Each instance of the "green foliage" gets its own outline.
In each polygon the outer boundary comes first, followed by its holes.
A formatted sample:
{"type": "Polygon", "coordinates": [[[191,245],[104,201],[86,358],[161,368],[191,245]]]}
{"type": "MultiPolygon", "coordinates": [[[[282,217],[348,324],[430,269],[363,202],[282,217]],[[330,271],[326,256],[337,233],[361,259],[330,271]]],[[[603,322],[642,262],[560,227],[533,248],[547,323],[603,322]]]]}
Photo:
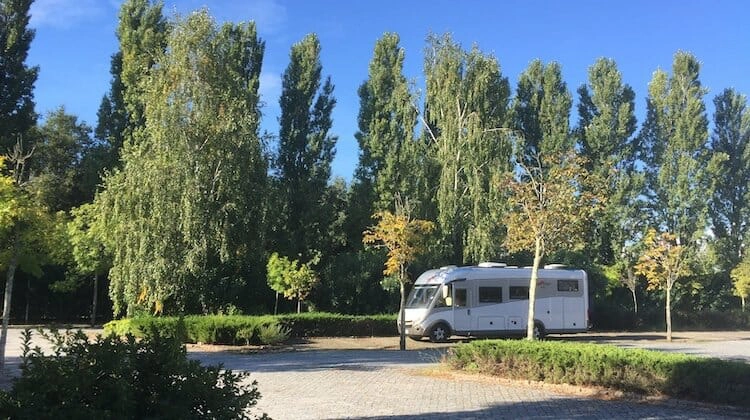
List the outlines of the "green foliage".
{"type": "Polygon", "coordinates": [[[40,202],[45,204],[52,211],[68,211],[72,208],[92,199],[94,194],[93,190],[84,191],[82,187],[93,188],[97,185],[96,180],[88,180],[83,177],[89,175],[98,178],[98,173],[88,174],[83,169],[83,160],[93,148],[94,144],[91,135],[91,128],[84,123],[78,121],[76,116],[66,113],[65,108],[61,107],[47,115],[43,125],[39,128],[33,158],[30,162],[30,171],[33,175],[32,189],[40,202]]]}
{"type": "Polygon", "coordinates": [[[208,418],[251,418],[247,410],[255,405],[260,397],[256,382],[248,383],[248,373],[224,370],[221,365],[204,367],[198,361],[188,360],[184,345],[153,328],[144,338],[137,340],[132,336],[121,338],[115,335],[99,336],[91,340],[82,332],[41,334],[53,344],[53,355],[46,355],[38,348],[30,349],[31,332],[26,330],[20,377],[14,382],[12,390],[0,400],[0,409],[11,418],[51,419],[56,418],[181,418],[189,419],[208,418]]]}
{"type": "MultiPolygon", "coordinates": [[[[359,143],[361,153],[356,175],[359,182],[371,186],[373,194],[368,215],[376,211],[393,210],[393,197],[397,194],[413,197],[417,195],[414,172],[419,166],[417,153],[418,149],[413,135],[417,120],[416,101],[403,72],[405,52],[399,45],[399,36],[394,33],[386,33],[376,43],[370,64],[368,78],[359,88],[360,106],[358,121],[359,130],[355,135],[359,143]]],[[[361,194],[358,199],[368,199],[361,194]]]]}
{"type": "Polygon", "coordinates": [[[112,321],[104,325],[105,332],[109,334],[113,333],[119,336],[131,334],[141,338],[148,331],[155,329],[164,335],[179,336],[179,329],[183,329],[186,342],[216,344],[274,344],[261,338],[276,339],[287,334],[292,337],[392,336],[396,334],[396,320],[394,315],[378,315],[362,316],[315,312],[297,314],[287,314],[275,316],[218,316],[214,315],[200,316],[187,316],[181,319],[176,317],[159,317],[145,316],[112,321]],[[260,330],[266,330],[262,335],[260,330]]]}
{"type": "Polygon", "coordinates": [[[333,96],[334,87],[329,76],[322,82],[320,57],[321,49],[319,40],[315,34],[310,34],[291,47],[290,62],[282,77],[282,92],[279,101],[281,112],[279,119],[279,142],[274,164],[280,204],[275,249],[285,255],[298,256],[303,260],[309,260],[321,247],[320,240],[327,237],[323,199],[329,179],[337,138],[329,133],[332,125],[332,112],[336,102],[333,96]]]}
{"type": "Polygon", "coordinates": [[[301,301],[307,298],[312,289],[319,281],[318,276],[312,268],[313,264],[317,263],[317,257],[305,264],[301,264],[296,260],[290,260],[285,257],[280,257],[277,253],[273,253],[269,259],[267,265],[267,277],[269,286],[278,293],[282,294],[288,299],[298,299],[298,312],[300,312],[300,307],[301,301]]]}
{"type": "Polygon", "coordinates": [[[36,121],[37,116],[34,111],[33,90],[39,71],[39,67],[30,67],[25,64],[30,46],[36,32],[28,27],[30,16],[29,12],[32,0],[0,0],[0,34],[0,80],[2,80],[2,89],[0,89],[0,154],[12,148],[14,144],[32,128],[36,121]]]}
{"type": "MultiPolygon", "coordinates": [[[[204,10],[176,23],[166,42],[170,48],[156,56],[158,62],[143,86],[143,116],[147,122],[135,141],[127,142],[122,150],[123,168],[107,178],[104,191],[97,197],[106,226],[113,257],[110,293],[115,313],[133,314],[139,310],[178,312],[182,311],[212,313],[229,303],[239,304],[241,292],[259,273],[265,229],[263,223],[266,168],[259,136],[259,80],[264,44],[258,37],[253,24],[217,26],[204,10]]],[[[127,54],[123,51],[123,80],[127,54]]]]}
{"type": "Polygon", "coordinates": [[[507,134],[508,104],[510,90],[507,78],[502,75],[498,61],[494,56],[482,53],[477,47],[465,52],[448,34],[441,37],[431,35],[428,39],[424,69],[426,84],[425,111],[423,122],[429,141],[428,152],[437,169],[437,175],[432,182],[426,181],[431,187],[429,196],[436,200],[438,229],[448,250],[447,260],[456,262],[488,260],[501,254],[501,239],[504,233],[500,221],[506,202],[494,185],[504,171],[509,169],[511,149],[507,134]]]}
{"type": "Polygon", "coordinates": [[[647,117],[640,134],[646,166],[647,182],[646,192],[650,195],[651,211],[655,214],[652,227],[663,226],[665,230],[674,234],[679,245],[697,246],[697,241],[704,233],[707,198],[710,194],[706,169],[708,161],[708,124],[703,97],[706,92],[699,79],[700,62],[693,56],[684,52],[677,52],[674,57],[671,77],[661,70],[655,71],[649,86],[649,95],[647,101],[647,117]]]}
{"type": "Polygon", "coordinates": [[[288,340],[290,336],[290,328],[275,323],[273,324],[266,324],[260,326],[257,332],[259,341],[264,344],[275,345],[282,343],[288,340]]]}
{"type": "Polygon", "coordinates": [[[561,67],[556,61],[545,65],[539,60],[533,60],[529,66],[519,77],[518,85],[512,107],[512,127],[520,132],[525,141],[525,148],[526,162],[531,163],[536,156],[558,155],[566,152],[571,149],[573,143],[569,128],[569,120],[572,98],[562,77],[561,67]]]}
{"type": "Polygon", "coordinates": [[[127,116],[124,133],[126,141],[138,141],[137,134],[145,125],[145,112],[147,81],[153,69],[157,59],[167,47],[167,39],[170,28],[162,13],[163,4],[159,2],[153,4],[151,0],[126,0],[120,8],[117,35],[120,45],[120,52],[119,75],[114,75],[122,86],[122,92],[112,91],[113,95],[121,95],[127,116]]]}
{"type": "Polygon", "coordinates": [[[743,260],[731,271],[731,275],[733,286],[733,292],[735,296],[740,297],[743,311],[744,311],[747,298],[750,297],[750,253],[743,258],[743,260]]]}
{"type": "Polygon", "coordinates": [[[448,362],[453,368],[475,371],[509,378],[588,386],[599,386],[651,395],[661,395],[701,401],[750,407],[747,395],[750,390],[750,366],[746,363],[635,349],[625,349],[608,345],[559,342],[534,342],[510,340],[489,340],[462,344],[450,350],[448,362]]]}
{"type": "Polygon", "coordinates": [[[747,108],[747,98],[731,89],[726,89],[714,98],[715,107],[713,132],[710,143],[713,156],[709,164],[712,186],[714,192],[709,207],[709,212],[712,223],[712,230],[717,239],[715,246],[720,257],[719,262],[724,269],[729,269],[739,263],[745,241],[750,230],[750,224],[744,222],[750,218],[750,112],[747,108]]]}

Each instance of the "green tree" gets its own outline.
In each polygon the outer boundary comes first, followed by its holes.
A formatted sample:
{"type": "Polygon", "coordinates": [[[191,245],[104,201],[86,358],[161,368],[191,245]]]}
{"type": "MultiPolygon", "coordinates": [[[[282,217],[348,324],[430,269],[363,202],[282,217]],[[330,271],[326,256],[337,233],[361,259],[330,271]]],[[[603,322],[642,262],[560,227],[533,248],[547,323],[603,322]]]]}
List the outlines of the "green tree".
{"type": "Polygon", "coordinates": [[[97,114],[97,124],[94,132],[95,138],[102,142],[103,146],[103,153],[106,157],[105,168],[114,168],[118,163],[119,153],[124,143],[124,137],[129,122],[123,95],[125,90],[122,80],[122,52],[116,52],[111,59],[111,64],[110,73],[112,77],[109,92],[104,95],[97,114]]]}
{"type": "Polygon", "coordinates": [[[546,65],[539,60],[534,60],[524,72],[520,75],[516,93],[513,103],[512,127],[523,135],[525,143],[528,164],[533,165],[537,163],[536,157],[567,153],[573,145],[573,139],[570,133],[569,122],[572,98],[563,79],[560,65],[554,61],[546,65]]]}
{"type": "Polygon", "coordinates": [[[214,312],[227,303],[244,301],[240,293],[250,280],[262,276],[256,269],[262,265],[265,181],[267,169],[258,132],[260,118],[258,90],[264,44],[257,36],[254,24],[224,25],[219,29],[205,11],[176,22],[168,40],[168,48],[159,56],[142,99],[146,123],[140,142],[124,144],[123,168],[107,178],[106,189],[99,197],[112,250],[114,266],[110,272],[110,293],[116,314],[146,309],[161,313],[166,302],[171,312],[187,310],[214,312]]]}
{"type": "Polygon", "coordinates": [[[603,201],[595,174],[587,172],[582,159],[573,152],[561,155],[537,156],[533,166],[529,165],[528,149],[520,140],[516,147],[516,170],[507,174],[504,182],[496,187],[508,190],[510,207],[505,217],[505,224],[508,230],[504,245],[512,252],[523,251],[531,251],[534,257],[529,287],[529,307],[527,325],[527,338],[531,340],[535,339],[535,302],[538,271],[542,260],[547,254],[560,250],[577,250],[583,248],[586,229],[602,206],[603,201]]]}
{"type": "Polygon", "coordinates": [[[379,222],[364,232],[362,241],[366,244],[387,248],[388,256],[383,273],[387,276],[393,276],[398,280],[400,292],[400,308],[399,312],[400,338],[400,349],[405,351],[405,326],[406,285],[409,281],[407,270],[409,266],[425,248],[424,243],[425,236],[433,230],[434,226],[433,222],[417,219],[413,219],[411,215],[412,207],[408,201],[397,196],[395,206],[396,210],[395,214],[388,211],[377,212],[373,217],[379,222]]]}
{"type": "Polygon", "coordinates": [[[304,264],[300,264],[298,260],[291,260],[285,257],[280,257],[279,254],[274,252],[269,259],[267,265],[267,279],[269,287],[276,292],[278,299],[278,294],[282,294],[286,299],[297,299],[297,313],[301,313],[301,302],[306,299],[319,280],[318,276],[312,266],[318,262],[318,258],[313,258],[313,260],[304,264]]]}
{"type": "MultiPolygon", "coordinates": [[[[358,119],[359,130],[355,135],[360,147],[360,156],[356,174],[357,182],[371,187],[374,203],[369,203],[369,208],[377,211],[392,210],[394,197],[396,193],[411,197],[416,194],[414,182],[416,144],[414,134],[417,118],[414,95],[411,93],[407,79],[403,74],[404,50],[399,45],[399,36],[394,33],[386,33],[377,41],[369,67],[369,78],[359,87],[360,107],[358,119]]],[[[368,200],[366,195],[357,198],[368,200]]],[[[374,212],[368,211],[368,217],[374,212]]]]}
{"type": "Polygon", "coordinates": [[[665,291],[666,297],[665,313],[666,319],[666,337],[668,341],[672,340],[671,300],[673,287],[681,277],[690,274],[686,256],[686,247],[678,243],[676,236],[666,232],[659,234],[653,227],[647,233],[644,239],[645,250],[636,267],[636,273],[646,277],[649,290],[661,289],[665,291]]]}
{"type": "Polygon", "coordinates": [[[709,207],[713,232],[716,237],[721,262],[725,268],[735,267],[743,257],[743,250],[750,226],[748,222],[750,218],[750,112],[747,108],[747,98],[730,89],[726,89],[714,99],[715,106],[713,135],[711,137],[711,150],[714,156],[711,167],[713,186],[713,194],[709,207]]]}
{"type": "Polygon", "coordinates": [[[475,261],[493,258],[501,253],[497,238],[502,237],[500,218],[504,202],[493,184],[509,166],[510,145],[502,128],[506,126],[509,95],[508,79],[503,77],[495,57],[483,54],[476,46],[467,52],[448,35],[440,37],[432,35],[428,40],[425,61],[426,88],[424,126],[430,142],[431,155],[439,169],[435,197],[437,203],[439,228],[448,248],[449,258],[455,261],[475,261]]]}
{"type": "Polygon", "coordinates": [[[50,253],[49,233],[53,228],[55,222],[45,207],[37,202],[30,191],[27,166],[33,152],[24,153],[20,140],[10,155],[0,157],[0,267],[5,269],[6,275],[3,308],[2,332],[0,334],[0,368],[3,367],[8,324],[11,314],[11,307],[16,271],[20,270],[35,277],[41,276],[43,267],[50,253]]]}
{"type": "Polygon", "coordinates": [[[44,123],[39,129],[38,139],[35,148],[34,158],[29,167],[34,179],[33,188],[40,199],[52,211],[67,210],[93,199],[94,191],[83,191],[84,185],[92,189],[97,184],[83,179],[83,159],[93,147],[93,141],[90,135],[92,130],[84,123],[79,122],[76,116],[66,113],[65,109],[61,107],[49,114],[44,123]]]}
{"type": "Polygon", "coordinates": [[[706,207],[708,194],[706,176],[708,124],[703,97],[707,91],[699,81],[700,64],[694,56],[684,52],[678,52],[674,58],[671,77],[661,70],[655,71],[649,86],[649,95],[647,101],[647,117],[640,134],[644,146],[647,181],[647,193],[650,199],[653,226],[663,226],[666,231],[675,236],[677,245],[686,245],[690,254],[704,232],[706,207]]]}
{"type": "Polygon", "coordinates": [[[32,0],[0,0],[0,154],[8,153],[16,143],[19,136],[23,135],[35,125],[37,116],[34,110],[33,91],[38,74],[38,67],[30,67],[26,65],[29,48],[35,34],[34,30],[28,28],[30,16],[29,11],[32,0]]]}
{"type": "Polygon", "coordinates": [[[106,275],[111,266],[111,257],[107,252],[105,246],[106,234],[104,221],[97,216],[97,209],[94,204],[87,203],[71,210],[72,217],[67,226],[67,232],[76,269],[81,274],[93,277],[93,286],[91,316],[91,325],[94,326],[96,322],[99,284],[102,276],[106,275]]]}
{"type": "Polygon", "coordinates": [[[735,296],[740,297],[743,312],[745,309],[746,300],[750,295],[750,256],[746,255],[743,259],[731,272],[731,276],[734,288],[733,291],[735,296]]]}
{"type": "MultiPolygon", "coordinates": [[[[579,119],[576,132],[582,156],[586,158],[588,170],[597,174],[600,178],[608,180],[604,193],[609,199],[603,217],[595,221],[590,228],[587,239],[596,253],[591,258],[600,263],[610,265],[620,260],[621,254],[627,243],[633,239],[630,235],[622,235],[621,217],[629,211],[623,207],[631,207],[641,192],[636,188],[639,175],[635,172],[636,146],[634,134],[636,129],[634,93],[629,85],[623,84],[621,75],[614,60],[602,58],[588,69],[588,85],[583,85],[578,89],[579,97],[578,111],[579,119]]],[[[633,233],[629,228],[627,234],[633,233]]]]}
{"type": "Polygon", "coordinates": [[[283,254],[309,260],[319,246],[318,239],[323,237],[322,214],[322,199],[329,181],[336,137],[329,134],[332,124],[331,114],[336,102],[333,96],[334,87],[329,76],[321,83],[320,43],[316,35],[311,34],[291,47],[289,64],[283,75],[280,101],[281,115],[279,119],[279,143],[274,165],[281,205],[280,225],[277,229],[277,249],[283,254]]]}
{"type": "Polygon", "coordinates": [[[116,108],[120,94],[127,114],[124,137],[132,141],[136,140],[138,131],[145,126],[145,100],[148,79],[154,69],[154,65],[166,47],[169,30],[169,25],[162,13],[163,3],[152,4],[151,0],[126,0],[120,8],[117,32],[120,47],[119,80],[114,73],[117,69],[116,62],[112,62],[113,78],[112,89],[110,93],[113,107],[113,111],[121,111],[116,108]],[[120,82],[123,90],[118,92],[120,82]]]}

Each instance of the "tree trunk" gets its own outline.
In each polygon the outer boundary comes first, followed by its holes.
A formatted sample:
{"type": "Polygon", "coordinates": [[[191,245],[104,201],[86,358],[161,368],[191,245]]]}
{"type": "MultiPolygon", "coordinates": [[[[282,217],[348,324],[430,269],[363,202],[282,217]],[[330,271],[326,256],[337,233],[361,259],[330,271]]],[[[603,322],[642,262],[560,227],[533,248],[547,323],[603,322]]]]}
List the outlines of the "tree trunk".
{"type": "Polygon", "coordinates": [[[277,315],[278,305],[278,301],[279,293],[277,292],[275,292],[275,298],[274,311],[274,315],[277,315]]]}
{"type": "Polygon", "coordinates": [[[667,341],[672,341],[672,334],[671,311],[671,286],[666,287],[666,337],[667,341]]]}
{"type": "Polygon", "coordinates": [[[30,277],[27,276],[27,281],[25,295],[25,304],[24,323],[28,325],[29,323],[30,298],[30,288],[31,284],[30,277]]]}
{"type": "Polygon", "coordinates": [[[301,312],[301,299],[298,293],[297,311],[298,314],[302,313],[301,312]]]}
{"type": "Polygon", "coordinates": [[[745,297],[741,297],[741,304],[742,310],[744,313],[745,309],[745,297]]]}
{"type": "Polygon", "coordinates": [[[633,271],[633,268],[628,268],[627,271],[628,280],[630,285],[632,285],[631,291],[634,304],[634,312],[637,316],[638,310],[636,291],[636,288],[635,275],[633,271]]]}
{"type": "Polygon", "coordinates": [[[403,279],[400,279],[400,305],[399,316],[401,328],[400,329],[400,338],[399,347],[401,351],[406,350],[405,317],[405,304],[406,300],[405,289],[405,283],[403,279]]]}
{"type": "Polygon", "coordinates": [[[98,286],[99,274],[94,274],[93,289],[92,307],[91,316],[91,327],[94,327],[96,322],[97,307],[98,295],[98,286]]]}
{"type": "Polygon", "coordinates": [[[541,239],[537,238],[535,242],[535,254],[529,286],[529,302],[527,326],[527,340],[534,340],[535,307],[535,300],[539,266],[542,258],[542,252],[541,239]]]}
{"type": "Polygon", "coordinates": [[[14,237],[13,251],[8,266],[5,290],[2,323],[2,329],[0,332],[0,371],[5,367],[5,352],[10,314],[11,310],[11,300],[16,268],[17,268],[20,249],[20,233],[17,231],[14,237]]]}

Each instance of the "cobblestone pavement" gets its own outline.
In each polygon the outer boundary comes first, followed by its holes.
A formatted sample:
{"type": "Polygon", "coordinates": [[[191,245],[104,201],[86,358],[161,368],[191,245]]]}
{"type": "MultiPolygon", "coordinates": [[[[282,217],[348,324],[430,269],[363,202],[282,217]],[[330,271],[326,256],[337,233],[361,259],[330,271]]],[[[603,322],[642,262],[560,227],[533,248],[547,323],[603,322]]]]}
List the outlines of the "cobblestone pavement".
{"type": "MultiPolygon", "coordinates": [[[[434,371],[446,348],[437,348],[426,345],[417,350],[364,350],[348,349],[328,350],[314,349],[262,354],[241,354],[230,352],[213,352],[191,349],[189,355],[205,364],[223,363],[227,369],[249,371],[253,380],[257,380],[262,397],[254,411],[266,413],[276,420],[297,419],[469,419],[532,418],[548,419],[575,418],[686,419],[750,418],[750,413],[680,401],[645,403],[626,401],[607,401],[522,383],[477,380],[473,378],[429,374],[425,371],[434,371]]],[[[598,336],[581,336],[581,341],[609,342],[628,347],[647,347],[734,359],[747,359],[750,336],[748,332],[730,332],[723,336],[712,334],[694,336],[668,344],[657,336],[639,335],[623,338],[613,334],[598,336]]],[[[0,387],[7,389],[10,383],[9,377],[17,374],[20,351],[20,329],[11,329],[7,348],[8,368],[0,374],[0,387]]],[[[90,329],[88,333],[101,332],[90,329]]]]}
{"type": "Polygon", "coordinates": [[[264,412],[275,419],[484,419],[519,418],[558,419],[564,418],[671,419],[708,419],[742,417],[742,412],[684,402],[648,403],[603,400],[562,394],[521,383],[496,383],[485,381],[425,374],[425,369],[434,368],[443,350],[398,351],[386,350],[317,350],[313,351],[247,355],[191,352],[190,356],[209,364],[223,363],[226,368],[251,372],[251,378],[257,381],[262,397],[255,412],[264,412]]]}

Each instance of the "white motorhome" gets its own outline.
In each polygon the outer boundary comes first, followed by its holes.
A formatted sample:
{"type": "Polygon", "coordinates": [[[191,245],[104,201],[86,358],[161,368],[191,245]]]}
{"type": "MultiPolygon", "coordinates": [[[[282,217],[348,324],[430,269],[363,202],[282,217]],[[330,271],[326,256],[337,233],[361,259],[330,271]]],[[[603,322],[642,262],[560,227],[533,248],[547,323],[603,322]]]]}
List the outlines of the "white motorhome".
{"type": "MultiPolygon", "coordinates": [[[[407,336],[414,339],[428,338],[435,343],[445,341],[452,335],[481,337],[523,335],[527,330],[529,298],[529,287],[532,269],[511,267],[501,263],[480,263],[479,265],[462,267],[450,266],[430,270],[419,276],[407,300],[405,311],[405,331],[407,336]]],[[[574,333],[588,331],[588,283],[585,271],[578,269],[569,269],[559,265],[548,265],[538,271],[535,314],[535,335],[540,338],[549,333],[574,333]]]]}

